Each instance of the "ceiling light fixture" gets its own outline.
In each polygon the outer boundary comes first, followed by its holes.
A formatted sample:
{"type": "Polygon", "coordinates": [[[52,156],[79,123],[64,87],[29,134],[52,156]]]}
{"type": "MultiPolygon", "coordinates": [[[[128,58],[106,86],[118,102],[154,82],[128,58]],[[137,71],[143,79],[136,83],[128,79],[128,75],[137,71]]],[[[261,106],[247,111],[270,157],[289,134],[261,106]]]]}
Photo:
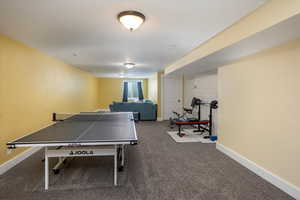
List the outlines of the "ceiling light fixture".
{"type": "Polygon", "coordinates": [[[131,31],[133,31],[140,27],[141,24],[145,21],[145,17],[142,13],[135,11],[124,11],[118,14],[118,19],[119,21],[123,26],[131,31]]]}
{"type": "Polygon", "coordinates": [[[124,63],[124,66],[128,69],[130,69],[134,67],[136,65],[133,63],[124,63]]]}

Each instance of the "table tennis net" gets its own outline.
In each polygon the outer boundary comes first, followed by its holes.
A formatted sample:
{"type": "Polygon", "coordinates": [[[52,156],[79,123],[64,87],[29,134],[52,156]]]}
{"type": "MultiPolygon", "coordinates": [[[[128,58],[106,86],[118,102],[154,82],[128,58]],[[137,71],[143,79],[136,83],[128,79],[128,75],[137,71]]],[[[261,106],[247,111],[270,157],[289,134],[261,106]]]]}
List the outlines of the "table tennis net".
{"type": "Polygon", "coordinates": [[[70,113],[53,113],[52,120],[53,121],[113,121],[124,121],[133,120],[133,118],[132,113],[126,113],[128,112],[120,113],[108,113],[110,112],[104,113],[89,112],[85,112],[83,113],[76,113],[78,114],[70,113]]]}

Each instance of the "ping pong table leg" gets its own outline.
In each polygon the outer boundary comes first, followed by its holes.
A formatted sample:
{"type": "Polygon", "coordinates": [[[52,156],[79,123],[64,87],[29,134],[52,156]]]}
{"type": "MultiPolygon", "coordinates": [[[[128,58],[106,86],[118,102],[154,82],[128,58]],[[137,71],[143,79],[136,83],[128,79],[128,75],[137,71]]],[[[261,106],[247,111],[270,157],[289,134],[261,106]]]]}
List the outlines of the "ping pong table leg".
{"type": "Polygon", "coordinates": [[[118,145],[115,145],[114,160],[114,185],[117,186],[117,166],[118,164],[117,162],[118,158],[117,160],[118,156],[118,145]]]}
{"type": "Polygon", "coordinates": [[[122,152],[122,157],[121,166],[124,167],[124,162],[125,158],[124,157],[125,145],[123,144],[121,148],[122,152]]]}
{"type": "Polygon", "coordinates": [[[54,173],[54,174],[58,174],[59,172],[59,168],[60,170],[61,165],[65,163],[67,158],[65,157],[58,157],[58,162],[57,163],[52,169],[54,173]]]}
{"type": "Polygon", "coordinates": [[[47,153],[47,147],[45,147],[45,190],[48,190],[49,182],[49,159],[47,153]]]}

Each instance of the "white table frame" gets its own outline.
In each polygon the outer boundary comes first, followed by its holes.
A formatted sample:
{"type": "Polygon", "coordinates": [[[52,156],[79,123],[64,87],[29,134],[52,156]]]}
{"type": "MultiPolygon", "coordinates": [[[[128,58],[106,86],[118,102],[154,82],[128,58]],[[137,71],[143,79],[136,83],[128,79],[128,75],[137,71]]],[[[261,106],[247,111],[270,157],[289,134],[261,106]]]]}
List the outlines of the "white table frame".
{"type": "Polygon", "coordinates": [[[59,159],[53,170],[55,170],[59,169],[61,165],[67,157],[71,157],[100,156],[113,156],[114,158],[114,185],[117,186],[117,182],[118,162],[118,150],[120,147],[121,151],[121,162],[120,164],[123,169],[124,166],[125,144],[116,144],[114,145],[89,146],[71,147],[63,147],[55,149],[49,149],[48,146],[45,146],[45,190],[48,190],[49,186],[49,158],[59,158],[59,159]]]}

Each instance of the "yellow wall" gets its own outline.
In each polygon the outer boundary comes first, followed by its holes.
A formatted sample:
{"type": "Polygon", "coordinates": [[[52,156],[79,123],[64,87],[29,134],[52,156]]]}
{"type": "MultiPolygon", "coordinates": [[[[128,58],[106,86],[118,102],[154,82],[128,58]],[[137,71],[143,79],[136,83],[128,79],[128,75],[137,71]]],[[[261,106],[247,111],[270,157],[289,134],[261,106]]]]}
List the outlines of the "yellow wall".
{"type": "Polygon", "coordinates": [[[220,106],[218,111],[219,127],[219,143],[220,143],[275,174],[300,188],[300,134],[299,119],[300,108],[299,104],[300,100],[300,94],[299,90],[300,82],[300,40],[298,40],[244,58],[219,69],[218,77],[219,97],[220,106]]]}
{"type": "Polygon", "coordinates": [[[264,5],[256,10],[252,13],[244,18],[221,33],[217,35],[198,47],[188,54],[174,63],[166,67],[165,72],[167,74],[176,70],[184,66],[197,60],[207,56],[228,46],[233,44],[264,30],[293,16],[300,13],[300,0],[269,0],[269,2],[264,5]]]}
{"type": "Polygon", "coordinates": [[[99,87],[97,78],[89,74],[46,55],[34,49],[24,45],[5,36],[0,35],[0,164],[6,161],[25,149],[17,149],[11,154],[7,155],[5,151],[6,147],[5,143],[18,137],[47,125],[51,122],[51,113],[56,112],[68,112],[91,111],[98,108],[99,98],[99,87]]]}
{"type": "MultiPolygon", "coordinates": [[[[122,95],[123,97],[122,90],[122,85],[124,80],[131,80],[127,78],[98,78],[99,88],[101,98],[100,99],[100,108],[103,109],[109,109],[109,104],[110,104],[114,101],[122,101],[122,95]]],[[[142,83],[144,98],[148,98],[148,80],[146,79],[135,79],[138,80],[143,80],[143,85],[142,83]]]]}

